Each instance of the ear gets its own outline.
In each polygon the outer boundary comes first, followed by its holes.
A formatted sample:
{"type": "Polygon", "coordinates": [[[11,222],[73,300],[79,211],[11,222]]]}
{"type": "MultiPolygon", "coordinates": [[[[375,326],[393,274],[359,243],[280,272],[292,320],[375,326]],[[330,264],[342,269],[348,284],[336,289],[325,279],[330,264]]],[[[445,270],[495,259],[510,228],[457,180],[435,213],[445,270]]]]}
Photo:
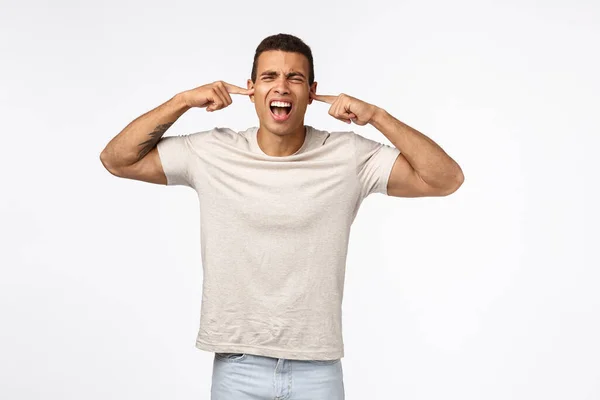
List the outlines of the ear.
{"type": "MultiPolygon", "coordinates": [[[[313,82],[309,89],[310,93],[315,94],[316,94],[317,84],[317,82],[313,82]]],[[[309,99],[308,104],[312,104],[313,99],[309,95],[309,99]]]]}
{"type": "MultiPolygon", "coordinates": [[[[248,79],[247,82],[247,89],[252,89],[254,86],[254,84],[251,79],[248,79]]],[[[252,102],[254,103],[254,95],[250,95],[249,97],[252,102]]]]}

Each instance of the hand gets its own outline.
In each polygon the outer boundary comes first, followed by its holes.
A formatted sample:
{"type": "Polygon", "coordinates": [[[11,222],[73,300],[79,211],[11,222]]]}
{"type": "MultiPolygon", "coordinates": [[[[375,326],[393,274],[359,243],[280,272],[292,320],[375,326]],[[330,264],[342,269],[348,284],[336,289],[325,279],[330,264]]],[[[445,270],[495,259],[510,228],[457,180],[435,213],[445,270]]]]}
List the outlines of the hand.
{"type": "Polygon", "coordinates": [[[363,126],[370,122],[378,107],[342,93],[338,96],[324,95],[318,95],[311,92],[310,97],[315,100],[324,102],[330,104],[329,114],[335,118],[348,123],[354,122],[355,124],[363,126]]]}
{"type": "Polygon", "coordinates": [[[189,107],[197,107],[202,108],[206,107],[206,111],[210,112],[222,109],[230,105],[232,101],[230,94],[252,95],[254,93],[254,89],[246,89],[221,81],[217,81],[184,92],[183,97],[189,107]]]}

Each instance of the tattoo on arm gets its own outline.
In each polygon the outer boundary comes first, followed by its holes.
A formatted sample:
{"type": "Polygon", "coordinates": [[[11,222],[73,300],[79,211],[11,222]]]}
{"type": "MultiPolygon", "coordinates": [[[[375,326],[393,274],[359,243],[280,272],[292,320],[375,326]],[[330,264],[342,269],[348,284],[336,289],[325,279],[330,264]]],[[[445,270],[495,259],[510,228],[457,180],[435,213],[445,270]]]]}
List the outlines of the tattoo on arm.
{"type": "Polygon", "coordinates": [[[143,146],[142,147],[138,154],[138,161],[145,157],[156,145],[166,131],[174,122],[163,124],[157,126],[154,131],[149,134],[150,138],[146,141],[141,143],[139,146],[143,146]]]}

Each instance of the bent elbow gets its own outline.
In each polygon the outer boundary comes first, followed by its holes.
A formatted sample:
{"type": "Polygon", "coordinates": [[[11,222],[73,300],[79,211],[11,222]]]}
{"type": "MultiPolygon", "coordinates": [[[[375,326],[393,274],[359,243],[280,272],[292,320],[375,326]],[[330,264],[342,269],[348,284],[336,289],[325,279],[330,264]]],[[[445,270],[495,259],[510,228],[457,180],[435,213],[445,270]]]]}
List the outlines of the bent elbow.
{"type": "Polygon", "coordinates": [[[99,159],[103,166],[108,172],[117,177],[121,177],[120,176],[117,170],[109,160],[106,153],[104,151],[100,154],[99,159]]]}
{"type": "Polygon", "coordinates": [[[464,182],[464,175],[461,168],[459,166],[453,178],[442,195],[443,196],[447,196],[454,193],[461,187],[464,182]]]}

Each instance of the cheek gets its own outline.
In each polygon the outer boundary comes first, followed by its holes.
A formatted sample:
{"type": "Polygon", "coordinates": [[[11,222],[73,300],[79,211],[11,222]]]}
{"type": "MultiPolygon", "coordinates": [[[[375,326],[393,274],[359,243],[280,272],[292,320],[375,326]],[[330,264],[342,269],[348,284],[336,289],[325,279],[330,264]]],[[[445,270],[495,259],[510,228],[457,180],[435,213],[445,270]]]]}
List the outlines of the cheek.
{"type": "Polygon", "coordinates": [[[255,87],[254,98],[255,106],[257,110],[261,110],[266,108],[265,105],[265,101],[267,93],[267,92],[268,91],[263,88],[255,87]]]}
{"type": "Polygon", "coordinates": [[[310,99],[310,95],[309,92],[303,91],[302,92],[297,94],[297,100],[303,104],[307,104],[308,103],[310,99]]]}
{"type": "Polygon", "coordinates": [[[297,100],[298,109],[306,110],[304,109],[306,109],[310,99],[309,98],[308,96],[301,96],[303,97],[298,97],[297,100]]]}

